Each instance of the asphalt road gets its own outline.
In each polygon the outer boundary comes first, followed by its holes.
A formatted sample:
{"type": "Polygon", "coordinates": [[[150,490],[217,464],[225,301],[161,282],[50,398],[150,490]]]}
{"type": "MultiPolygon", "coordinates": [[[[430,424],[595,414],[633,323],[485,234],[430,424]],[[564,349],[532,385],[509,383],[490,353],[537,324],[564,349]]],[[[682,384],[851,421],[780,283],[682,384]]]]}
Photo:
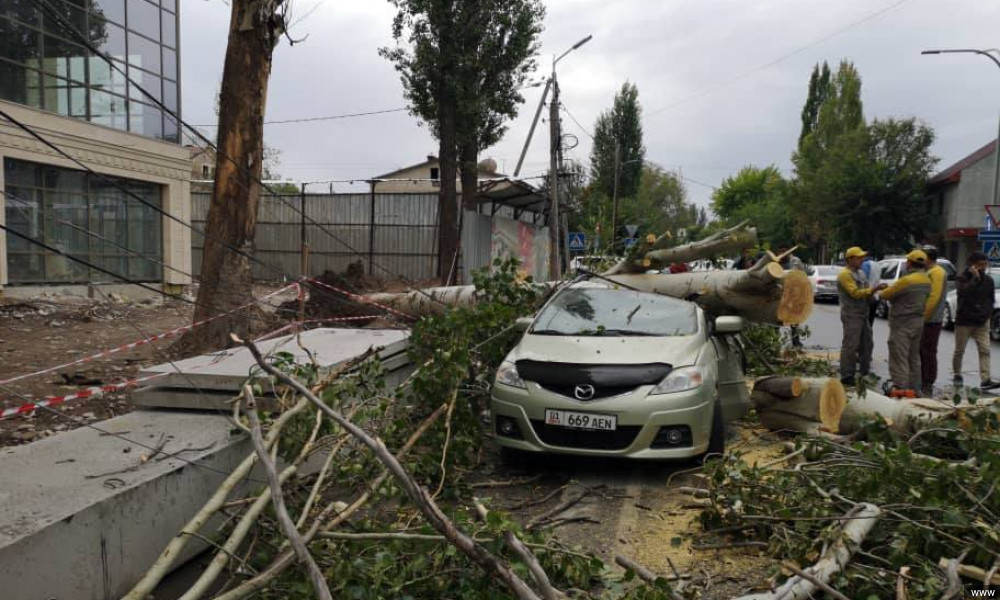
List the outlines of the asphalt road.
{"type": "MultiPolygon", "coordinates": [[[[838,356],[842,338],[842,329],[840,321],[840,309],[838,304],[817,302],[810,318],[806,324],[812,334],[803,342],[807,349],[813,351],[829,351],[834,357],[838,356]]],[[[938,377],[935,385],[936,389],[951,387],[952,375],[952,357],[955,345],[955,334],[950,331],[942,331],[939,342],[938,357],[938,377]]],[[[888,325],[886,320],[876,319],[873,327],[874,335],[873,371],[884,379],[888,377],[888,325]]],[[[971,339],[967,346],[962,366],[966,386],[977,386],[979,381],[977,350],[974,343],[971,339]]],[[[1000,377],[1000,344],[994,341],[991,345],[991,373],[994,378],[1000,377]]]]}

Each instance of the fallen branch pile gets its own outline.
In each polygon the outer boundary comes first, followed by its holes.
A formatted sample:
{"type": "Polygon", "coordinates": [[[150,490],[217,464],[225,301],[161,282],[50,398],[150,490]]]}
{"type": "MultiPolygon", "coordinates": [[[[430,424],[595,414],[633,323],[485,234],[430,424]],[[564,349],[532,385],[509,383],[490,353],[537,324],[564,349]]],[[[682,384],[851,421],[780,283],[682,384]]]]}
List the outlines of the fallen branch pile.
{"type": "MultiPolygon", "coordinates": [[[[809,597],[938,599],[963,597],[963,582],[975,590],[1000,574],[1000,477],[1000,403],[992,401],[973,406],[948,407],[900,403],[886,404],[881,396],[868,391],[866,399],[849,394],[840,421],[841,434],[849,421],[850,438],[825,433],[816,437],[801,437],[789,449],[788,460],[774,460],[762,465],[748,464],[734,454],[708,467],[706,493],[711,503],[702,516],[707,529],[726,532],[721,542],[765,541],[770,555],[778,560],[770,589],[744,596],[738,600],[804,600],[809,597]]],[[[760,380],[753,395],[763,418],[792,402],[799,407],[786,415],[816,412],[815,420],[800,418],[818,430],[820,414],[834,415],[840,405],[822,407],[823,387],[816,381],[760,380]]]]}

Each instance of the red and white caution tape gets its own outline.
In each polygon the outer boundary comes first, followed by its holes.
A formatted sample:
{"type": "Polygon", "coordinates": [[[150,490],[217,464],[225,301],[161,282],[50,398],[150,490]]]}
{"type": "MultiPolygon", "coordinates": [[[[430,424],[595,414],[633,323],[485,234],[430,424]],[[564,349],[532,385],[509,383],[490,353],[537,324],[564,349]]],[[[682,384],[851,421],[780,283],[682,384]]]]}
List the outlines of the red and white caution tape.
{"type": "Polygon", "coordinates": [[[0,420],[15,415],[24,415],[29,414],[41,407],[54,407],[75,400],[90,398],[97,398],[109,393],[121,390],[135,385],[139,383],[162,377],[169,373],[159,373],[154,375],[101,386],[90,387],[70,395],[62,396],[50,396],[36,402],[25,403],[17,407],[9,408],[0,412],[0,420]]]}
{"type": "Polygon", "coordinates": [[[356,294],[315,279],[305,279],[306,282],[323,287],[344,295],[361,303],[371,305],[382,309],[388,312],[409,320],[415,320],[416,317],[402,312],[390,307],[370,300],[362,295],[356,294]]]}
{"type": "Polygon", "coordinates": [[[299,283],[293,283],[278,290],[225,313],[218,315],[184,326],[144,339],[129,343],[66,363],[33,372],[20,375],[0,381],[1,386],[25,379],[61,370],[146,345],[181,334],[242,309],[255,305],[259,302],[280,294],[292,288],[296,288],[301,295],[301,287],[299,283]]]}
{"type": "Polygon", "coordinates": [[[287,331],[294,330],[303,326],[311,324],[316,324],[370,320],[380,318],[380,315],[368,315],[364,316],[359,316],[332,318],[314,319],[296,322],[289,324],[267,334],[255,341],[258,341],[271,338],[287,331]]]}

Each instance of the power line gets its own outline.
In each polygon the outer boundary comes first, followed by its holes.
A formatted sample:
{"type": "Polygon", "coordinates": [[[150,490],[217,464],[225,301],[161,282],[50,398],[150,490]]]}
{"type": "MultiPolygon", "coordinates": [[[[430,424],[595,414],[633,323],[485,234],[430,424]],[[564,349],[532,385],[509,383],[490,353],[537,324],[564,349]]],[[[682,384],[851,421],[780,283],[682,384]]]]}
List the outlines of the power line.
{"type": "MultiPolygon", "coordinates": [[[[291,119],[264,121],[263,125],[288,124],[310,122],[331,121],[359,117],[405,112],[410,109],[404,107],[402,108],[388,109],[364,112],[314,117],[307,117],[291,119]]],[[[218,124],[201,124],[192,126],[196,127],[218,127],[218,124]]]]}
{"type": "Polygon", "coordinates": [[[899,0],[893,3],[866,15],[814,41],[794,49],[764,64],[741,73],[735,76],[661,108],[647,113],[646,117],[652,117],[685,103],[702,97],[778,64],[808,49],[819,45],[902,5],[912,0],[899,0]]]}
{"type": "Polygon", "coordinates": [[[564,104],[560,102],[560,105],[562,108],[570,118],[577,126],[580,130],[592,140],[594,140],[594,135],[578,121],[564,104]]]}

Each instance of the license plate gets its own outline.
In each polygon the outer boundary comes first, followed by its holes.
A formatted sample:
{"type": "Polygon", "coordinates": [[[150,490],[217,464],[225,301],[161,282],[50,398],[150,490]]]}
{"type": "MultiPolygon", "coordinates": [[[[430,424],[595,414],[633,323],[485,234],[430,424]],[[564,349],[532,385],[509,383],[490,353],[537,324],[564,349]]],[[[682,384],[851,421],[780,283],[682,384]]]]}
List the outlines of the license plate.
{"type": "Polygon", "coordinates": [[[589,430],[612,431],[616,430],[617,422],[617,417],[597,414],[547,409],[545,415],[545,424],[552,426],[589,430]]]}

